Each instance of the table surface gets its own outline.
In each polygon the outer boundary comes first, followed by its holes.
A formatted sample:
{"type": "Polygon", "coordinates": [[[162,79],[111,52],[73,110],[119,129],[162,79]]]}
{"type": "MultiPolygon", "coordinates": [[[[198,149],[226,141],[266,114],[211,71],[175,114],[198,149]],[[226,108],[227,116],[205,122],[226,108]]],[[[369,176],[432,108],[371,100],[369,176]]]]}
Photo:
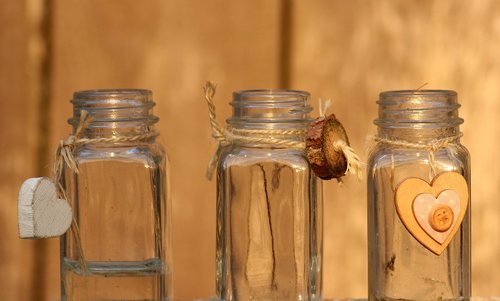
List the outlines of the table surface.
{"type": "MultiPolygon", "coordinates": [[[[474,296],[472,297],[471,297],[470,301],[500,301],[500,297],[493,297],[495,296],[488,297],[484,297],[474,296]]],[[[367,301],[367,299],[359,298],[345,298],[341,299],[324,299],[321,301],[367,301]]],[[[185,300],[173,300],[176,301],[217,301],[217,299],[213,298],[209,298],[205,299],[201,299],[185,300]]],[[[59,301],[61,300],[56,300],[59,301]]]]}

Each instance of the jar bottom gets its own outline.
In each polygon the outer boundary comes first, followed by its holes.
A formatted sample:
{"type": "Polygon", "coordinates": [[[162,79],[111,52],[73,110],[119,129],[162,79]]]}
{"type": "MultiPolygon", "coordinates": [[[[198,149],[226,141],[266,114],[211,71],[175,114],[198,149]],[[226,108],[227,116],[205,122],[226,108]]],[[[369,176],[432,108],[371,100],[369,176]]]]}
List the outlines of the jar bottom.
{"type": "Polygon", "coordinates": [[[164,283],[165,274],[162,273],[163,267],[161,260],[157,258],[143,261],[109,262],[87,262],[87,271],[81,271],[80,262],[64,258],[62,263],[63,291],[63,297],[62,301],[97,300],[135,300],[162,301],[166,300],[164,283]]]}

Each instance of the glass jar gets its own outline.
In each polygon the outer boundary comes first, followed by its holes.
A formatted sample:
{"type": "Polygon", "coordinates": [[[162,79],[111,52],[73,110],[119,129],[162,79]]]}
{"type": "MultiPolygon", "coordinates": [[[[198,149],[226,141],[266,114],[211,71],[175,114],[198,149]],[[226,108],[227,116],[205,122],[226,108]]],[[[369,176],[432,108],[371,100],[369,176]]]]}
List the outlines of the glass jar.
{"type": "Polygon", "coordinates": [[[418,90],[414,91],[389,91],[380,94],[379,107],[379,118],[374,122],[378,127],[378,142],[370,154],[368,165],[368,222],[369,274],[369,300],[468,300],[471,292],[470,267],[470,162],[468,150],[459,143],[460,134],[459,125],[464,122],[458,115],[457,93],[453,91],[439,90],[418,90]],[[463,185],[466,190],[466,210],[461,224],[454,225],[459,228],[440,254],[435,253],[418,240],[410,231],[409,222],[399,215],[395,197],[396,192],[404,181],[411,178],[420,179],[430,184],[442,173],[456,173],[464,180],[463,185]]]}
{"type": "Polygon", "coordinates": [[[91,119],[78,139],[89,139],[76,145],[72,152],[78,169],[78,173],[65,165],[62,175],[61,183],[73,209],[74,218],[78,226],[86,267],[81,265],[78,245],[72,232],[68,231],[61,240],[61,296],[63,301],[80,300],[167,300],[170,293],[171,272],[170,259],[170,209],[168,201],[168,188],[166,170],[167,159],[163,149],[155,140],[154,124],[159,120],[153,113],[152,93],[148,90],[95,90],[76,92],[72,101],[74,107],[73,116],[68,122],[74,127],[74,134],[79,126],[82,110],[87,111],[91,119]]]}
{"type": "Polygon", "coordinates": [[[282,90],[252,90],[235,92],[232,100],[233,115],[228,121],[228,132],[234,135],[229,144],[223,148],[217,171],[216,289],[219,300],[316,300],[321,298],[322,252],[322,203],[321,186],[309,166],[303,147],[284,146],[271,140],[275,139],[301,143],[305,141],[305,131],[310,121],[309,92],[282,90]]]}

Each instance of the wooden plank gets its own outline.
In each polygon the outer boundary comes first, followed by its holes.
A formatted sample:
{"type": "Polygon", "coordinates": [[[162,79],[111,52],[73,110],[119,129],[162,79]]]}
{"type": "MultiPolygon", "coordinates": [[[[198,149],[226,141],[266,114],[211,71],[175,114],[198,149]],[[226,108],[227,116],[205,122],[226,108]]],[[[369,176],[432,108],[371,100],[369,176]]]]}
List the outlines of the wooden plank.
{"type": "Polygon", "coordinates": [[[152,88],[157,105],[156,113],[161,119],[158,126],[161,133],[160,140],[170,155],[174,237],[174,298],[184,300],[215,295],[215,181],[209,182],[204,178],[206,166],[216,145],[211,140],[206,104],[202,97],[202,87],[207,79],[216,81],[219,85],[217,104],[221,123],[230,113],[229,103],[232,90],[271,87],[277,87],[279,83],[280,2],[260,0],[246,3],[226,1],[165,1],[153,0],[143,1],[127,0],[93,1],[55,0],[54,5],[54,33],[51,126],[51,144],[54,148],[58,140],[71,130],[65,123],[71,112],[70,99],[74,90],[105,88],[152,88]]]}
{"type": "Polygon", "coordinates": [[[3,300],[39,300],[44,288],[39,286],[44,282],[35,275],[44,266],[38,265],[37,254],[34,248],[39,245],[39,241],[18,239],[17,212],[17,195],[19,187],[26,178],[35,176],[39,169],[38,153],[40,143],[38,109],[40,92],[40,79],[41,63],[43,56],[43,42],[40,35],[41,10],[38,1],[16,1],[0,0],[0,80],[0,158],[0,192],[2,203],[0,210],[0,233],[3,241],[0,245],[0,265],[2,269],[0,276],[0,295],[3,300]]]}
{"type": "MultiPolygon", "coordinates": [[[[311,90],[313,98],[334,98],[333,111],[344,124],[355,149],[364,154],[366,135],[376,133],[372,121],[377,115],[376,101],[379,91],[397,89],[414,89],[428,81],[427,88],[456,89],[462,106],[460,113],[466,122],[461,128],[464,133],[463,142],[471,151],[473,176],[472,189],[472,266],[474,294],[487,296],[500,294],[500,260],[500,240],[494,239],[500,235],[500,204],[496,197],[500,192],[500,161],[496,159],[500,122],[497,115],[500,110],[500,59],[498,55],[500,48],[499,31],[500,3],[493,0],[476,1],[465,4],[449,0],[437,1],[369,0],[341,1],[319,0],[312,5],[305,1],[295,1],[292,14],[293,38],[291,58],[291,84],[293,88],[311,90]]],[[[363,296],[367,293],[366,198],[366,180],[359,183],[350,178],[342,188],[332,183],[326,183],[325,200],[324,293],[325,297],[363,296]]]]}

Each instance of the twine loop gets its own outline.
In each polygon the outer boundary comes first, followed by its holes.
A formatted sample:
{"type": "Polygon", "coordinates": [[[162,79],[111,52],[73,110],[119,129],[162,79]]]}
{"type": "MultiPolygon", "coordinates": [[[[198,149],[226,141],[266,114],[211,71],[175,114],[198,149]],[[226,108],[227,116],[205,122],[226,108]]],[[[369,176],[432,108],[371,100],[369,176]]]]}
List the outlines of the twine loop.
{"type": "Polygon", "coordinates": [[[442,138],[434,139],[426,143],[416,143],[398,139],[389,139],[378,136],[374,136],[373,139],[376,142],[384,144],[391,146],[395,146],[405,148],[423,150],[429,151],[429,161],[431,169],[432,174],[435,175],[435,153],[441,149],[447,148],[451,145],[455,145],[457,142],[464,134],[460,133],[458,134],[442,138]]]}
{"type": "Polygon", "coordinates": [[[382,143],[384,144],[406,148],[410,148],[423,150],[427,150],[433,152],[438,151],[439,149],[448,147],[449,144],[453,144],[460,139],[464,134],[460,133],[459,134],[442,138],[432,140],[427,143],[416,143],[403,140],[395,139],[389,139],[378,136],[374,136],[373,139],[376,142],[382,143]]]}
{"type": "Polygon", "coordinates": [[[206,173],[206,177],[211,181],[214,171],[222,153],[222,148],[234,142],[243,142],[259,144],[270,144],[276,146],[295,148],[305,148],[305,139],[306,129],[247,129],[223,128],[216,119],[216,108],[214,103],[214,99],[216,91],[216,87],[215,83],[209,81],[203,88],[204,92],[204,96],[207,103],[209,114],[209,118],[212,131],[211,135],[215,140],[219,142],[217,149],[210,161],[206,173]]]}
{"type": "MultiPolygon", "coordinates": [[[[260,144],[267,144],[277,146],[301,149],[305,149],[306,145],[305,141],[306,137],[307,129],[248,129],[222,128],[216,119],[216,108],[214,103],[214,99],[217,85],[209,80],[203,88],[204,92],[204,97],[208,106],[209,116],[212,132],[212,137],[219,142],[217,149],[210,161],[206,173],[206,177],[211,181],[216,166],[220,159],[223,147],[235,142],[242,142],[260,144]]],[[[361,161],[352,148],[343,140],[339,140],[334,143],[334,148],[344,154],[348,163],[346,173],[356,174],[359,178],[361,175],[361,161]]],[[[328,99],[323,106],[320,99],[320,117],[325,117],[326,111],[332,103],[328,99]]]]}
{"type": "Polygon", "coordinates": [[[307,131],[304,129],[283,130],[279,129],[236,129],[232,128],[224,130],[225,138],[225,142],[234,142],[238,141],[243,142],[250,142],[258,144],[270,144],[280,146],[295,148],[305,148],[304,138],[307,131]],[[300,139],[293,139],[298,137],[300,139]]]}
{"type": "MultiPolygon", "coordinates": [[[[53,169],[53,180],[57,187],[59,197],[62,198],[71,204],[66,191],[61,182],[64,165],[71,169],[74,173],[79,173],[79,169],[74,157],[73,153],[76,147],[82,145],[90,143],[101,143],[105,142],[109,143],[130,142],[134,142],[158,136],[157,132],[153,131],[138,135],[130,136],[119,136],[95,138],[82,138],[83,133],[88,127],[93,120],[88,111],[82,110],[80,113],[80,119],[77,127],[73,135],[68,136],[65,140],[60,141],[56,151],[53,169]]],[[[88,271],[83,249],[81,239],[78,223],[73,215],[71,227],[75,240],[75,244],[78,250],[81,269],[84,274],[88,271]]]]}

